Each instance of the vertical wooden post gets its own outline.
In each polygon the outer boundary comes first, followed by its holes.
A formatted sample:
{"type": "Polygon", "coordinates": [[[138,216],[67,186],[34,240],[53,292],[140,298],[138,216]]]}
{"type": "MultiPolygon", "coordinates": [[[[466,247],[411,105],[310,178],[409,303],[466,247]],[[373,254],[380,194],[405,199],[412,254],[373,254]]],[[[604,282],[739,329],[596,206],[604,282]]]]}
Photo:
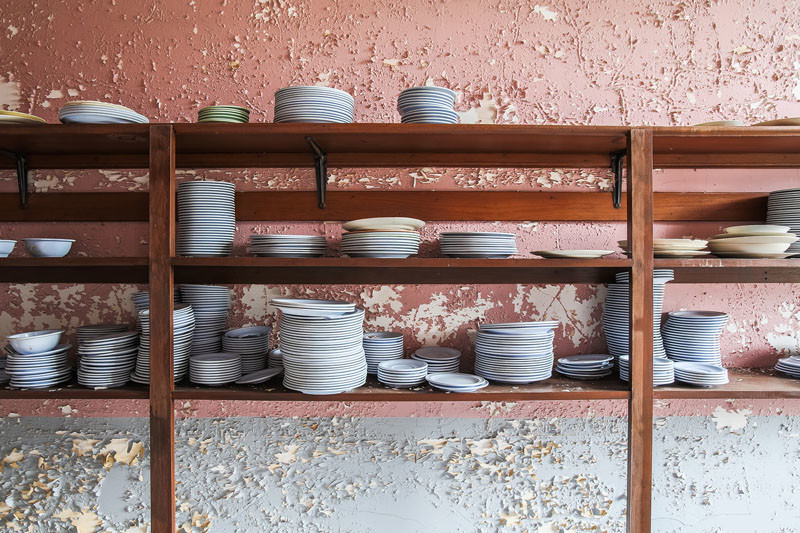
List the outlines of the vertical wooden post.
{"type": "Polygon", "coordinates": [[[174,133],[171,125],[154,125],[150,129],[149,210],[149,280],[150,306],[150,439],[151,529],[151,533],[175,533],[175,506],[174,415],[172,395],[174,389],[173,370],[173,271],[171,261],[175,248],[175,144],[174,133]]]}
{"type": "Polygon", "coordinates": [[[653,400],[652,360],[653,352],[653,238],[652,130],[648,128],[633,128],[630,133],[627,154],[628,220],[628,241],[631,247],[632,265],[630,280],[630,373],[631,395],[628,414],[629,433],[628,442],[628,492],[627,531],[634,533],[648,533],[651,529],[653,400]]]}

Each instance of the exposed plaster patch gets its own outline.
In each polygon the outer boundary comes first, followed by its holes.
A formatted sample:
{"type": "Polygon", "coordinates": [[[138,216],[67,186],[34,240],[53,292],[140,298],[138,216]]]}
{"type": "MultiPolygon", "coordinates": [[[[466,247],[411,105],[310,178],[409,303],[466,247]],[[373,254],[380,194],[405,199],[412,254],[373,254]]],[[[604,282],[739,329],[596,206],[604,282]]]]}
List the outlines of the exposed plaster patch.
{"type": "Polygon", "coordinates": [[[0,76],[0,108],[14,111],[19,110],[21,103],[20,83],[11,79],[0,76]]]}
{"type": "Polygon", "coordinates": [[[717,406],[713,413],[712,417],[718,430],[722,430],[728,428],[731,433],[736,433],[742,430],[747,426],[748,422],[747,416],[753,414],[749,409],[727,410],[721,406],[717,406]]]}
{"type": "Polygon", "coordinates": [[[538,4],[534,6],[533,12],[543,17],[547,21],[553,21],[557,20],[558,16],[557,12],[552,10],[549,6],[543,6],[538,4]]]}

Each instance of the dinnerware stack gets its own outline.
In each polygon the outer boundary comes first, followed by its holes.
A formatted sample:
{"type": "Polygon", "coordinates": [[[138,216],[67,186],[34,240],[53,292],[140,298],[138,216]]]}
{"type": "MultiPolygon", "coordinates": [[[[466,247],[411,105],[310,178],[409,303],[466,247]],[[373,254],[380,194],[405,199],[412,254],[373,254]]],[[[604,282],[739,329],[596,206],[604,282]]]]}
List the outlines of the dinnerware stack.
{"type": "Polygon", "coordinates": [[[675,361],[674,368],[675,380],[684,383],[696,386],[709,387],[723,385],[729,382],[727,369],[712,364],[700,363],[685,361],[675,361]]]}
{"type": "Polygon", "coordinates": [[[428,365],[421,361],[402,359],[381,362],[377,368],[377,378],[379,382],[394,388],[411,388],[419,386],[425,383],[428,369],[428,365]]]}
{"type": "Polygon", "coordinates": [[[560,324],[556,321],[542,321],[538,322],[530,322],[487,324],[480,325],[476,336],[475,349],[475,374],[496,382],[520,384],[530,383],[547,379],[552,375],[554,352],[553,346],[554,330],[560,324]]]}
{"type": "Polygon", "coordinates": [[[386,361],[402,359],[404,354],[403,337],[403,333],[393,332],[365,332],[363,336],[363,345],[368,369],[367,370],[368,374],[377,374],[379,369],[379,364],[386,361]]]}
{"type": "Polygon", "coordinates": [[[31,125],[29,124],[37,125],[46,123],[46,121],[38,116],[12,111],[0,110],[0,125],[10,125],[14,124],[19,125],[31,125]]]}
{"type": "Polygon", "coordinates": [[[779,359],[775,366],[775,370],[783,373],[793,378],[800,379],[800,356],[792,356],[779,359]]]}
{"type": "Polygon", "coordinates": [[[297,86],[280,89],[275,94],[275,108],[274,123],[352,123],[354,119],[354,98],[348,93],[335,88],[312,86],[297,86]]]}
{"type": "MultiPolygon", "coordinates": [[[[706,256],[712,253],[707,250],[708,241],[700,239],[679,238],[673,239],[663,238],[663,239],[653,239],[653,252],[655,257],[662,258],[689,258],[706,256]]],[[[617,242],[621,248],[629,255],[630,251],[627,240],[622,240],[617,242]]]]}
{"type": "Polygon", "coordinates": [[[96,324],[92,325],[81,326],[77,328],[76,335],[79,348],[83,343],[92,338],[128,331],[129,327],[127,324],[96,324]]]}
{"type": "Polygon", "coordinates": [[[571,250],[538,250],[531,253],[547,259],[598,259],[605,256],[616,253],[614,251],[606,250],[584,249],[575,249],[571,250]]]}
{"type": "Polygon", "coordinates": [[[269,351],[267,362],[267,368],[283,368],[282,356],[281,352],[279,348],[276,348],[269,351]]]}
{"type": "Polygon", "coordinates": [[[248,252],[255,256],[266,257],[319,257],[324,256],[327,250],[327,242],[325,236],[303,235],[250,235],[250,247],[248,252]]]}
{"type": "MultiPolygon", "coordinates": [[[[786,226],[790,228],[788,231],[796,236],[800,236],[800,188],[795,188],[770,192],[768,198],[766,224],[771,225],[786,226]]],[[[794,255],[800,254],[800,242],[794,242],[790,246],[785,252],[794,255]]]]}
{"type": "MultiPolygon", "coordinates": [[[[629,273],[624,272],[616,274],[617,283],[609,284],[603,316],[603,324],[605,336],[609,352],[615,359],[623,355],[628,355],[629,345],[629,273]]],[[[654,273],[653,288],[653,315],[654,333],[653,337],[654,357],[667,357],[660,331],[661,319],[666,283],[674,279],[674,271],[667,269],[655,269],[654,273]]]]}
{"type": "Polygon", "coordinates": [[[419,229],[423,227],[425,223],[417,219],[401,217],[379,217],[351,221],[346,223],[342,227],[347,233],[343,233],[341,250],[343,254],[352,257],[393,258],[404,258],[418,253],[421,240],[419,229]]]}
{"type": "MultiPolygon", "coordinates": [[[[192,345],[192,336],[195,328],[193,311],[191,306],[187,304],[177,304],[173,311],[173,363],[174,381],[179,381],[186,375],[189,365],[189,361],[192,345]]],[[[141,327],[141,331],[135,369],[131,377],[132,381],[142,384],[149,384],[150,380],[150,309],[145,309],[139,312],[139,320],[141,327]]]]}
{"type": "Polygon", "coordinates": [[[235,184],[227,182],[206,180],[182,182],[178,187],[177,197],[178,225],[176,250],[179,255],[208,257],[215,256],[229,256],[232,250],[236,226],[235,215],[235,184]]]}
{"type": "Polygon", "coordinates": [[[240,354],[224,353],[204,353],[206,354],[195,355],[190,358],[190,382],[197,384],[215,386],[225,385],[239,380],[242,376],[242,362],[240,354]]]}
{"type": "Polygon", "coordinates": [[[439,372],[454,373],[459,372],[461,352],[456,349],[445,347],[430,346],[417,349],[411,356],[412,359],[418,360],[427,363],[429,373],[439,372]]]}
{"type": "Polygon", "coordinates": [[[430,371],[426,378],[429,384],[436,388],[449,392],[458,392],[467,393],[474,392],[488,386],[488,381],[482,377],[470,374],[454,373],[430,373],[430,371]]]}
{"type": "Polygon", "coordinates": [[[724,229],[724,233],[716,235],[709,239],[709,247],[714,255],[719,257],[764,258],[786,258],[793,254],[791,247],[795,247],[795,254],[800,250],[795,243],[800,239],[793,233],[788,233],[792,226],[768,225],[746,225],[728,227],[724,229]]]}
{"type": "Polygon", "coordinates": [[[458,113],[453,110],[457,93],[449,89],[431,86],[411,87],[401,92],[398,98],[397,108],[401,116],[401,123],[458,124],[458,113]]]}
{"type": "Polygon", "coordinates": [[[440,236],[440,247],[442,255],[451,257],[468,258],[507,258],[512,255],[518,254],[515,235],[511,233],[489,232],[442,232],[440,236]]]}
{"type": "Polygon", "coordinates": [[[562,357],[557,360],[556,371],[563,375],[572,379],[581,380],[587,380],[600,379],[608,376],[613,373],[614,363],[614,356],[603,354],[583,354],[578,355],[562,357]]]}
{"type": "Polygon", "coordinates": [[[70,364],[68,352],[72,345],[59,343],[64,331],[58,330],[43,330],[12,335],[8,337],[11,347],[6,357],[4,372],[9,375],[10,386],[17,388],[33,389],[46,388],[69,381],[72,376],[72,369],[70,364]]]}
{"type": "Polygon", "coordinates": [[[366,382],[367,368],[363,346],[363,330],[364,310],[355,308],[353,303],[338,301],[278,298],[269,303],[282,311],[279,324],[280,346],[284,371],[283,385],[287,388],[308,394],[321,395],[336,394],[359,387],[366,382]]]}
{"type": "MultiPolygon", "coordinates": [[[[674,361],[665,357],[653,357],[653,385],[657,386],[667,385],[675,382],[674,361]]],[[[630,362],[628,354],[618,358],[619,377],[625,381],[630,381],[630,362]]]]}
{"type": "Polygon", "coordinates": [[[228,314],[231,304],[230,290],[226,287],[211,285],[182,284],[181,289],[181,298],[183,302],[192,305],[195,329],[192,339],[191,354],[195,355],[207,353],[219,353],[222,348],[222,338],[227,322],[228,314]]]}
{"type": "Polygon", "coordinates": [[[250,112],[247,108],[229,105],[216,105],[204,107],[198,111],[198,123],[249,123],[250,112]]]}
{"type": "Polygon", "coordinates": [[[79,340],[78,348],[79,362],[77,376],[79,384],[92,388],[108,388],[124,386],[130,379],[131,373],[135,368],[139,344],[139,333],[135,331],[120,331],[122,332],[109,333],[79,340]]]}
{"type": "Polygon", "coordinates": [[[144,116],[124,106],[98,101],[72,101],[64,104],[59,112],[59,118],[61,122],[67,124],[71,123],[82,124],[118,124],[141,123],[149,123],[149,120],[144,116]]]}
{"type": "MultiPolygon", "coordinates": [[[[132,297],[137,314],[141,311],[149,308],[150,302],[149,291],[141,291],[133,294],[132,297]]],[[[177,304],[181,302],[180,291],[180,287],[174,286],[173,299],[174,304],[177,304]]]]}
{"type": "Polygon", "coordinates": [[[241,370],[244,375],[266,368],[269,350],[270,336],[272,328],[268,326],[249,326],[226,331],[222,337],[222,352],[239,354],[241,358],[241,370]]]}
{"type": "Polygon", "coordinates": [[[661,331],[667,357],[674,360],[711,364],[721,368],[720,336],[730,317],[725,313],[712,311],[671,311],[661,331]]]}

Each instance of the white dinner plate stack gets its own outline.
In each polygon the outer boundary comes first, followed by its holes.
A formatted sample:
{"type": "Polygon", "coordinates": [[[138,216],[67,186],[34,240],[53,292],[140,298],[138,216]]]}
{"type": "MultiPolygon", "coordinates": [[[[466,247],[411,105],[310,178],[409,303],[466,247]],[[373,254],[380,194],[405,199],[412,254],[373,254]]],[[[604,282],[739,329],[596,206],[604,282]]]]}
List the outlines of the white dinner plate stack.
{"type": "Polygon", "coordinates": [[[135,331],[122,331],[93,337],[79,341],[78,348],[79,362],[77,375],[78,383],[84,386],[92,388],[108,388],[124,386],[130,379],[131,373],[135,368],[139,344],[139,333],[135,331]]]}
{"type": "Polygon", "coordinates": [[[270,336],[272,328],[268,326],[249,326],[226,331],[222,337],[222,352],[239,354],[241,358],[241,370],[244,375],[266,368],[269,350],[270,336]]]}
{"type": "Polygon", "coordinates": [[[727,369],[712,364],[700,363],[685,361],[675,361],[674,366],[675,380],[684,383],[696,386],[705,387],[720,386],[729,382],[727,369]]]}
{"type": "Polygon", "coordinates": [[[515,235],[510,233],[490,232],[442,232],[440,236],[440,249],[443,256],[466,258],[507,258],[512,255],[518,254],[515,235]]]}
{"type": "Polygon", "coordinates": [[[792,356],[779,359],[775,366],[775,370],[783,373],[793,378],[800,379],[800,356],[792,356]]]}
{"type": "Polygon", "coordinates": [[[429,346],[417,349],[411,356],[412,359],[422,361],[428,364],[428,372],[432,373],[436,372],[455,373],[459,372],[461,352],[456,349],[445,347],[429,346]]]}
{"type": "Polygon", "coordinates": [[[141,123],[149,123],[149,120],[144,116],[124,106],[98,101],[72,101],[64,104],[59,112],[59,118],[61,122],[67,124],[71,123],[82,124],[118,124],[141,123]]]}
{"type": "Polygon", "coordinates": [[[614,366],[614,356],[603,354],[583,354],[578,355],[562,357],[557,360],[556,371],[563,375],[572,379],[585,380],[601,379],[612,374],[614,366]]]}
{"type": "Polygon", "coordinates": [[[368,374],[377,374],[381,362],[399,359],[402,359],[404,354],[403,334],[398,332],[365,332],[363,338],[363,344],[368,370],[368,374]]]}
{"type": "Polygon", "coordinates": [[[488,381],[482,377],[470,374],[454,373],[429,373],[426,378],[429,384],[436,388],[449,392],[458,392],[467,393],[474,392],[488,386],[488,381]]]}
{"type": "Polygon", "coordinates": [[[250,247],[248,251],[250,254],[261,257],[319,257],[324,256],[327,250],[327,242],[325,236],[303,235],[250,235],[250,247]]]}
{"type": "MultiPolygon", "coordinates": [[[[194,327],[194,314],[191,306],[187,304],[177,304],[173,311],[173,366],[174,378],[176,382],[182,379],[188,371],[194,327]]],[[[148,308],[139,312],[139,321],[141,325],[141,331],[135,369],[131,377],[132,381],[142,384],[149,384],[150,378],[150,312],[148,308]]]]}
{"type": "Polygon", "coordinates": [[[425,383],[428,368],[427,364],[421,361],[406,359],[382,361],[377,368],[377,378],[379,382],[393,388],[411,388],[419,386],[425,383]]]}
{"type": "Polygon", "coordinates": [[[279,331],[281,352],[284,371],[284,387],[308,394],[320,395],[337,394],[362,386],[366,382],[367,368],[363,346],[363,327],[364,309],[356,309],[354,304],[348,302],[278,298],[269,303],[281,310],[279,331]]]}
{"type": "Polygon", "coordinates": [[[360,219],[343,224],[343,229],[347,232],[342,234],[342,253],[351,257],[395,258],[404,258],[418,253],[421,240],[418,230],[424,226],[425,222],[412,218],[390,217],[382,217],[380,218],[360,219]]]}
{"type": "Polygon", "coordinates": [[[553,348],[554,330],[560,324],[556,321],[489,324],[480,325],[476,336],[475,349],[475,373],[490,380],[505,383],[521,384],[530,383],[547,379],[552,375],[554,352],[553,348]]]}
{"type": "Polygon", "coordinates": [[[177,198],[178,226],[176,244],[176,251],[179,255],[207,257],[231,255],[236,227],[235,214],[235,184],[227,182],[207,180],[182,182],[178,186],[177,198]]]}
{"type": "Polygon", "coordinates": [[[43,352],[30,354],[19,354],[12,351],[7,356],[4,371],[10,378],[10,386],[17,388],[30,389],[48,388],[69,381],[73,375],[69,357],[70,344],[59,344],[54,349],[43,352]]]}
{"type": "MultiPolygon", "coordinates": [[[[616,274],[616,283],[608,285],[608,292],[603,317],[603,324],[605,336],[610,354],[617,358],[623,355],[628,355],[629,343],[629,273],[624,272],[616,274]]],[[[674,279],[674,271],[667,269],[655,269],[654,274],[653,291],[654,357],[667,357],[660,331],[661,317],[666,283],[674,279]]]]}
{"type": "Polygon", "coordinates": [[[453,110],[457,93],[449,89],[432,86],[411,87],[401,92],[398,98],[397,108],[401,116],[401,123],[452,124],[458,123],[458,113],[453,110]]]}
{"type": "Polygon", "coordinates": [[[276,348],[269,351],[267,365],[268,368],[283,368],[282,356],[281,352],[279,348],[276,348]]]}
{"type": "Polygon", "coordinates": [[[354,99],[349,93],[335,88],[312,86],[297,86],[280,89],[275,94],[275,106],[274,123],[352,123],[354,119],[354,99]]]}
{"type": "MultiPolygon", "coordinates": [[[[674,365],[673,361],[664,357],[653,357],[653,386],[660,386],[674,383],[675,379],[674,365]]],[[[625,381],[630,381],[630,363],[628,354],[618,358],[619,374],[621,379],[625,381]]]]}
{"type": "MultiPolygon", "coordinates": [[[[795,188],[770,192],[768,199],[767,216],[766,223],[771,225],[788,226],[791,233],[800,236],[800,188],[795,188]]],[[[794,255],[800,254],[800,242],[794,242],[790,246],[785,252],[794,255]]]]}
{"type": "Polygon", "coordinates": [[[190,380],[192,383],[212,386],[218,386],[232,383],[238,380],[242,377],[242,365],[241,356],[237,354],[227,353],[205,353],[207,354],[195,355],[190,358],[190,380]]]}
{"type": "Polygon", "coordinates": [[[228,314],[231,304],[230,291],[227,287],[210,285],[182,284],[181,289],[181,297],[183,302],[192,305],[195,326],[191,349],[192,355],[207,353],[217,353],[221,351],[222,336],[226,327],[228,314]]]}
{"type": "Polygon", "coordinates": [[[76,334],[79,350],[82,343],[83,343],[89,339],[110,334],[128,331],[129,327],[127,324],[96,324],[77,327],[76,334]]]}
{"type": "MultiPolygon", "coordinates": [[[[132,298],[133,300],[137,315],[141,311],[149,308],[150,300],[149,295],[149,291],[141,291],[133,294],[132,298]]],[[[180,289],[177,285],[174,288],[173,301],[175,305],[181,302],[180,295],[180,289]]]]}
{"type": "MultiPolygon", "coordinates": [[[[707,250],[708,241],[699,239],[681,238],[662,238],[658,239],[653,239],[653,248],[654,256],[658,258],[689,258],[706,256],[712,253],[707,250]]],[[[626,254],[630,254],[627,240],[622,240],[617,242],[626,254]]]]}
{"type": "Polygon", "coordinates": [[[709,239],[709,247],[714,255],[722,258],[729,257],[754,258],[785,258],[792,255],[791,249],[799,239],[795,234],[789,232],[791,226],[767,225],[746,225],[728,227],[724,229],[724,233],[716,235],[709,239]]]}
{"type": "Polygon", "coordinates": [[[712,311],[670,311],[661,332],[667,356],[671,359],[678,361],[686,361],[698,363],[705,363],[721,367],[720,336],[730,317],[725,313],[712,311]]]}

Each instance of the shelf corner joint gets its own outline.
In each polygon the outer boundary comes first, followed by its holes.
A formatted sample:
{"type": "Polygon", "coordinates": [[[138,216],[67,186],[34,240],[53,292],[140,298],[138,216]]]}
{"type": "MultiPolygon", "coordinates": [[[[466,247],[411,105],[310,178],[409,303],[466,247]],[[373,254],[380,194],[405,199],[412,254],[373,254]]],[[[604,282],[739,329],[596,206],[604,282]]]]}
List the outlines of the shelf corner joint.
{"type": "Polygon", "coordinates": [[[623,164],[626,153],[626,149],[610,153],[610,166],[614,176],[614,180],[612,186],[612,202],[615,209],[621,208],[622,190],[623,164]]]}
{"type": "Polygon", "coordinates": [[[21,208],[27,208],[28,184],[28,170],[26,157],[23,154],[12,152],[5,150],[0,150],[0,154],[16,160],[16,167],[18,190],[20,201],[21,208]]]}
{"type": "Polygon", "coordinates": [[[307,136],[305,139],[314,153],[316,181],[318,201],[318,207],[325,210],[326,204],[327,167],[327,153],[311,136],[307,136]]]}

